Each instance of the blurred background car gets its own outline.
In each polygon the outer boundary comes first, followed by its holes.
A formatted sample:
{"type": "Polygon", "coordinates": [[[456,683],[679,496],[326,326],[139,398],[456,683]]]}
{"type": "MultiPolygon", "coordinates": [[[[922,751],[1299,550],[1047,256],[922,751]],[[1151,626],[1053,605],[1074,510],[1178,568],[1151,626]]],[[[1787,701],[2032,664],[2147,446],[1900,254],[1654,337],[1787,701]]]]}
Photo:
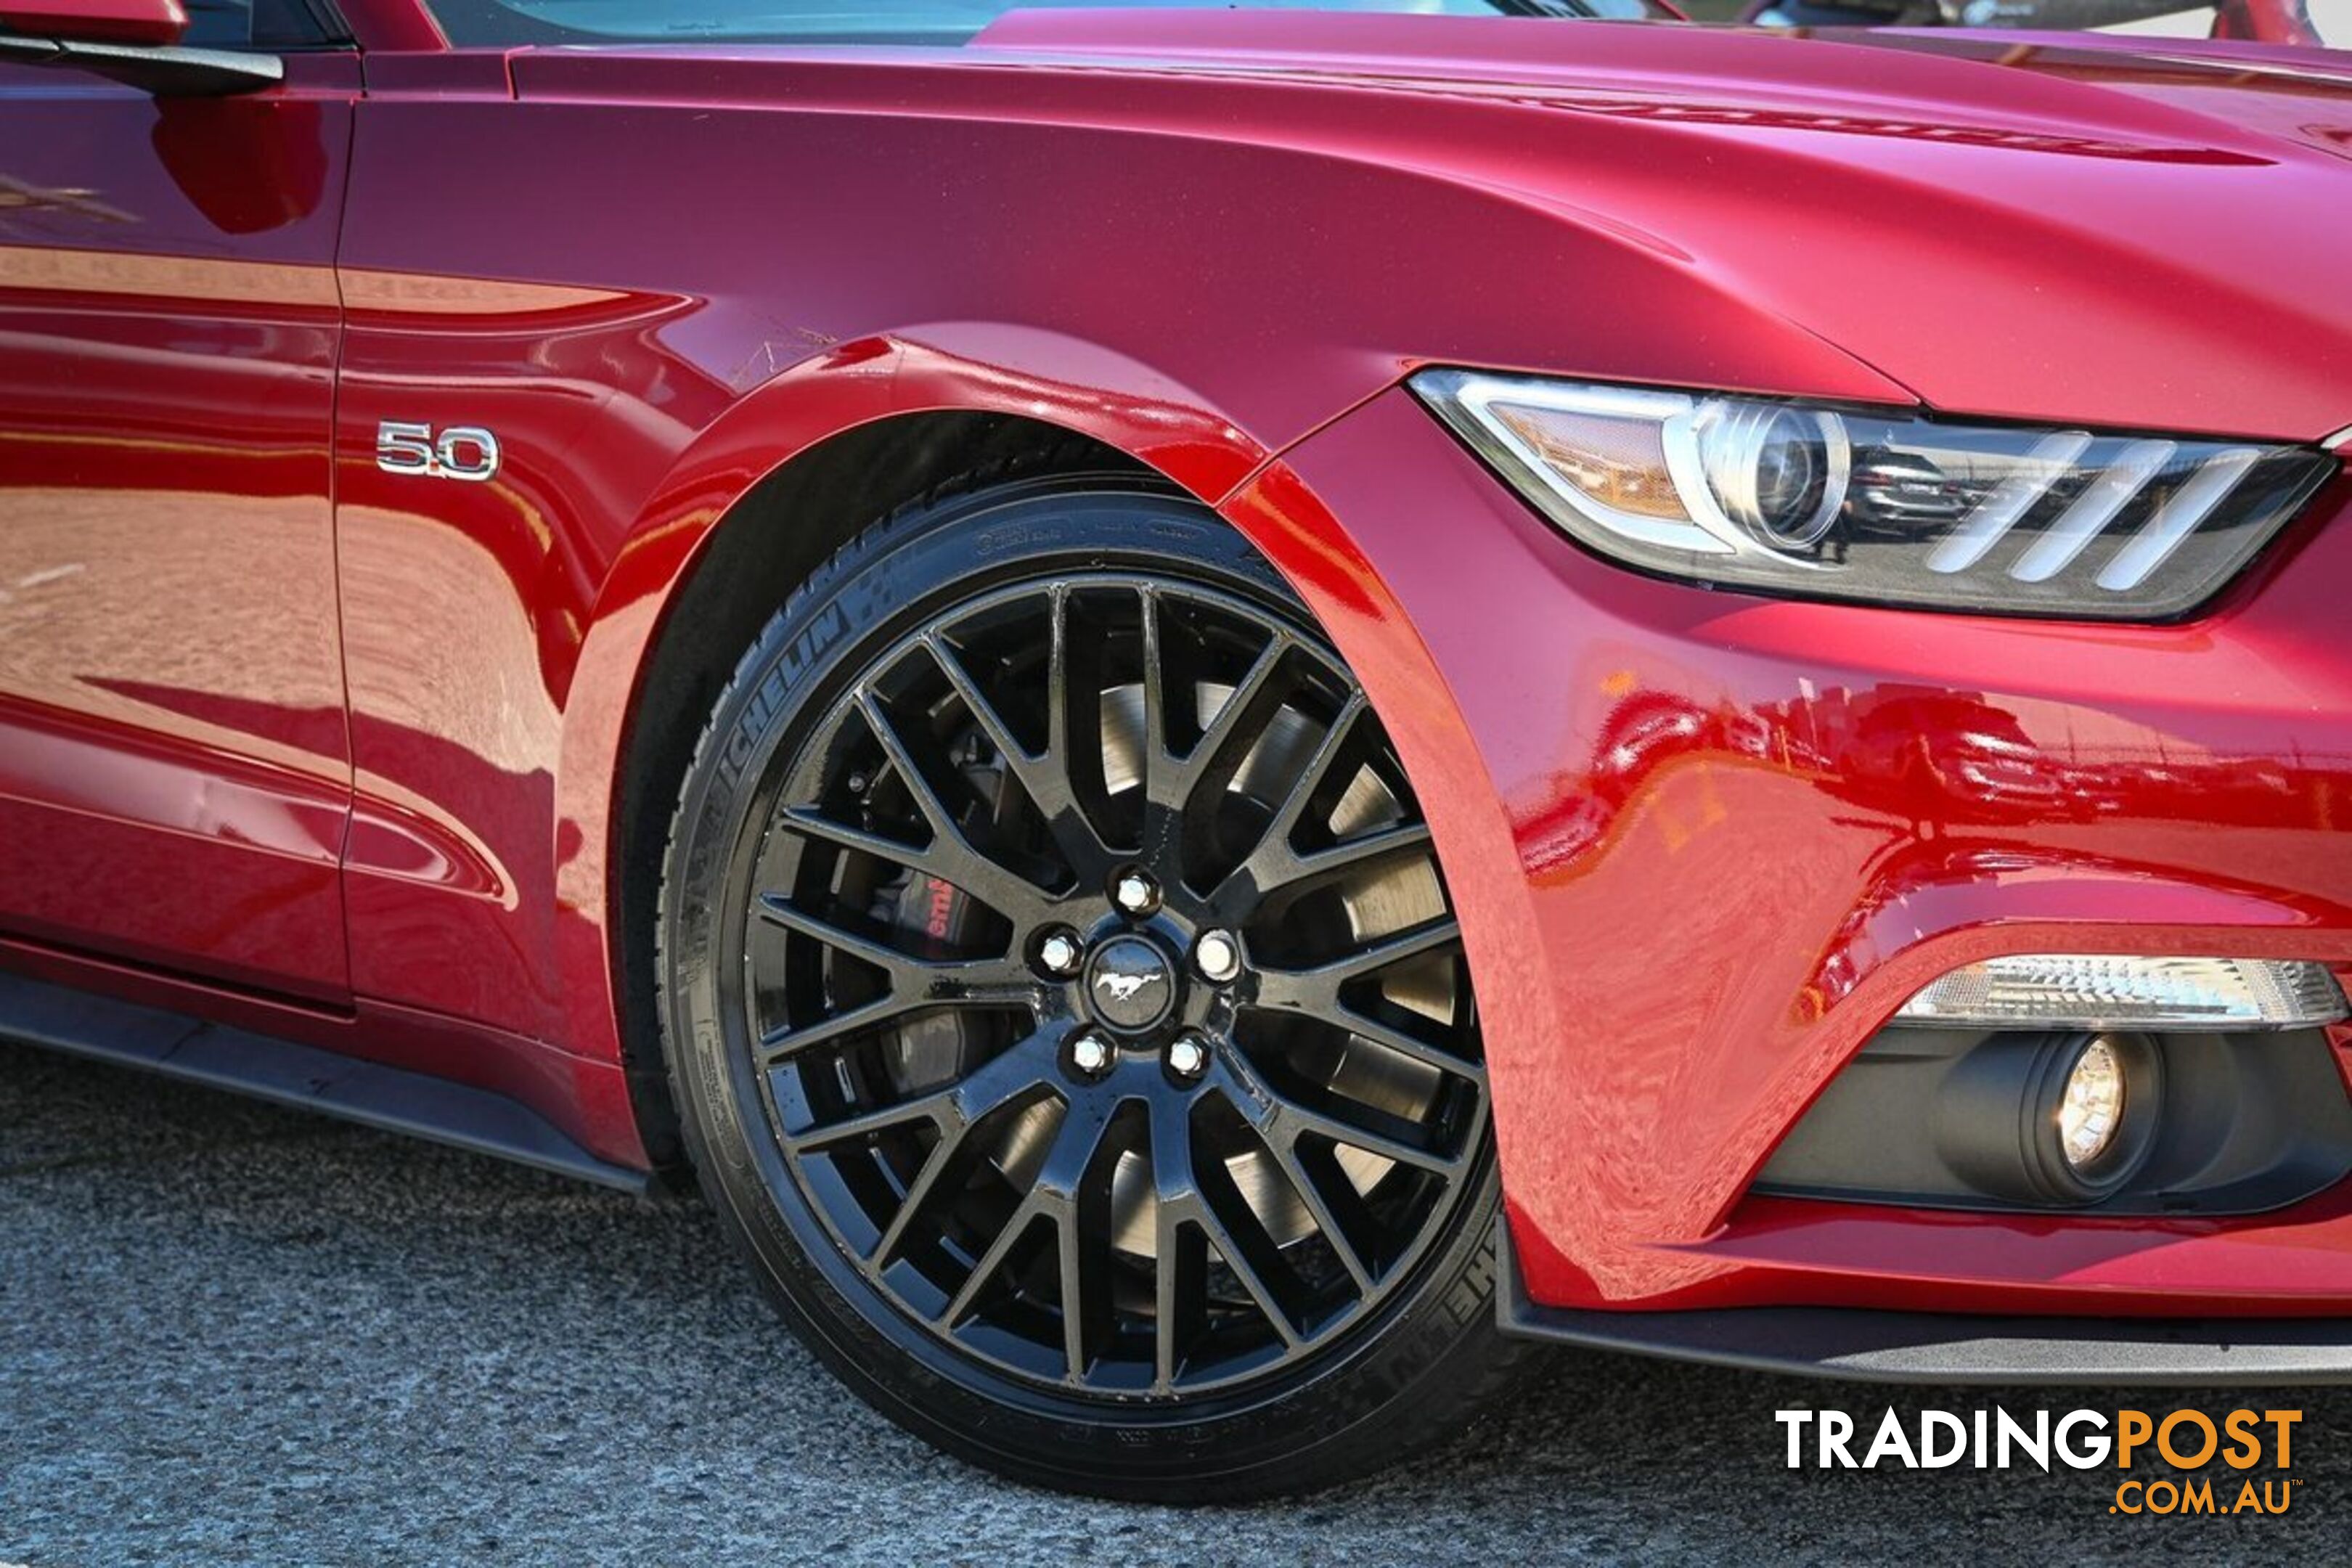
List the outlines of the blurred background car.
{"type": "Polygon", "coordinates": [[[2344,47],[2352,38],[2352,0],[2226,0],[2221,5],[2182,5],[2174,0],[1748,0],[1745,3],[1696,0],[1684,8],[1696,20],[1731,19],[1748,25],[1779,27],[1900,26],[1952,26],[1991,29],[2089,30],[2162,37],[2210,37],[2324,47],[2344,47]]]}

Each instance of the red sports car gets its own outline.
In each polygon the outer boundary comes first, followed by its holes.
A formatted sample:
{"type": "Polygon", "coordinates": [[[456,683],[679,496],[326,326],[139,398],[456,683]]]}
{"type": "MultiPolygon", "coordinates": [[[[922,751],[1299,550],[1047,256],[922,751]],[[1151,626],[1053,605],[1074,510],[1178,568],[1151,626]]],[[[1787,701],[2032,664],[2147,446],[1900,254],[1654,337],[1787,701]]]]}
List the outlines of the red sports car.
{"type": "Polygon", "coordinates": [[[1620,0],[1368,0],[1325,8],[1015,9],[981,0],[0,0],[0,1031],[640,1189],[696,1180],[790,1322],[859,1394],[944,1447],[1034,1482],[1127,1496],[1224,1499],[1317,1485],[1432,1442],[1549,1339],[1864,1377],[2249,1381],[2352,1375],[2352,57],[2251,43],[1892,31],[1800,35],[1690,28],[1620,0]]]}

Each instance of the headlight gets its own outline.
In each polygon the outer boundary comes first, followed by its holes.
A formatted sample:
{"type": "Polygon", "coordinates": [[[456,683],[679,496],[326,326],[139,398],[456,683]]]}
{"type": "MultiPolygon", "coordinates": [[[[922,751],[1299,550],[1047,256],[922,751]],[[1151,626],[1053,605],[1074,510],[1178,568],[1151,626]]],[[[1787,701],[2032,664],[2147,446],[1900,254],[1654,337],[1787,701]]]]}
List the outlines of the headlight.
{"type": "Polygon", "coordinates": [[[1573,539],[1623,563],[1672,576],[1787,595],[2008,614],[2147,620],[2180,616],[2211,597],[2298,510],[2337,466],[2315,449],[2261,443],[1967,424],[1908,413],[1434,370],[1414,376],[1412,387],[1476,451],[1573,539]]]}

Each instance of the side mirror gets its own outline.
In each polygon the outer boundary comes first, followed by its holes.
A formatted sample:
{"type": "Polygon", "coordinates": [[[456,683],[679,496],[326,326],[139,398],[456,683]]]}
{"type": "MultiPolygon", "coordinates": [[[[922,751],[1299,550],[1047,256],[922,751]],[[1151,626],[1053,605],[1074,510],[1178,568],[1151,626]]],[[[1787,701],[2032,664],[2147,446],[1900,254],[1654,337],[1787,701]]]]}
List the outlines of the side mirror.
{"type": "Polygon", "coordinates": [[[283,62],[273,56],[185,47],[180,42],[189,24],[182,0],[0,0],[0,59],[84,69],[162,96],[214,96],[253,91],[278,84],[283,78],[283,62]]]}

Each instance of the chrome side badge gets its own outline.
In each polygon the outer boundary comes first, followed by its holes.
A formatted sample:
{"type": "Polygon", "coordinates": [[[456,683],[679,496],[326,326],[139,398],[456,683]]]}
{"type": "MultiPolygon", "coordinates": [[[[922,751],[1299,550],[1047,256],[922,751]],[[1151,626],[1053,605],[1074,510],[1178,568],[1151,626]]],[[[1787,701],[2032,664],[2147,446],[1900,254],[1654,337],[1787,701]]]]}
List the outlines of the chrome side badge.
{"type": "Polygon", "coordinates": [[[428,424],[385,420],[379,424],[376,465],[383,472],[484,483],[497,476],[502,454],[496,436],[484,427],[451,426],[436,435],[428,424]]]}

